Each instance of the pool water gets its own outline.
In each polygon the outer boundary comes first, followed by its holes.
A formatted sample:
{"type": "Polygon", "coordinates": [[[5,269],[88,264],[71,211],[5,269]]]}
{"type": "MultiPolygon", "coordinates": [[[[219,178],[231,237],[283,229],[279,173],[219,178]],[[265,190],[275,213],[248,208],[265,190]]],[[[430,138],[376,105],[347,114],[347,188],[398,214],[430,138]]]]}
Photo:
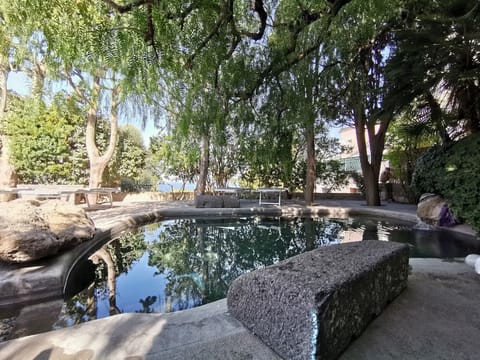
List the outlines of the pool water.
{"type": "Polygon", "coordinates": [[[171,312],[199,306],[225,297],[229,286],[234,279],[244,273],[273,264],[290,257],[321,246],[346,242],[366,240],[395,241],[410,244],[410,257],[425,257],[446,258],[463,257],[480,249],[479,241],[445,231],[413,230],[411,224],[366,218],[344,219],[314,218],[245,218],[241,219],[183,219],[164,221],[140,228],[106,244],[103,248],[82,260],[73,272],[67,285],[68,299],[55,326],[62,327],[89,320],[126,312],[148,313],[155,312],[171,312]]]}
{"type": "MultiPolygon", "coordinates": [[[[230,219],[180,219],[164,221],[141,227],[107,243],[101,248],[79,260],[69,276],[66,286],[66,300],[37,305],[46,308],[53,304],[52,310],[29,311],[35,316],[47,316],[49,321],[29,318],[21,323],[36,323],[35,329],[14,329],[7,339],[70,326],[91,320],[126,312],[149,313],[167,313],[190,308],[224,298],[232,281],[244,273],[270,265],[296,255],[322,246],[353,241],[371,240],[403,242],[410,246],[410,257],[429,257],[450,259],[480,252],[480,240],[448,231],[437,231],[416,229],[409,223],[364,217],[345,219],[317,218],[269,218],[251,217],[230,219]],[[37,325],[41,323],[45,325],[41,330],[37,325]]],[[[17,315],[5,319],[10,322],[28,312],[19,308],[17,315]]]]}

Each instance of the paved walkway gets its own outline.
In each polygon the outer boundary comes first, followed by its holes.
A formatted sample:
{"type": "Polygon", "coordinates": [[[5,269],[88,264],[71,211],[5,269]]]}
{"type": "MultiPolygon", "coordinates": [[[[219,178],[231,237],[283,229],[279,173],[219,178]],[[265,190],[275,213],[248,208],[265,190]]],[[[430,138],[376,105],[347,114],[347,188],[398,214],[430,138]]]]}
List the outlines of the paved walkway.
{"type": "MultiPolygon", "coordinates": [[[[82,324],[72,327],[0,343],[0,359],[218,359],[279,359],[276,355],[228,313],[225,299],[198,308],[170,314],[123,314],[82,324]]],[[[448,262],[437,259],[411,259],[412,272],[409,278],[408,288],[373,321],[362,335],[354,341],[342,356],[341,360],[366,359],[479,359],[480,309],[478,298],[480,291],[480,277],[460,260],[448,262]]],[[[90,213],[97,226],[105,231],[124,228],[156,218],[179,216],[193,216],[200,213],[229,215],[234,212],[249,213],[256,211],[270,211],[291,214],[306,212],[323,213],[328,210],[332,214],[369,214],[415,221],[415,206],[399,204],[387,204],[379,208],[370,208],[359,202],[335,201],[323,201],[318,206],[307,208],[295,202],[285,204],[282,208],[258,209],[254,202],[242,202],[242,208],[235,211],[228,209],[194,209],[188,202],[168,203],[147,203],[117,204],[111,209],[100,210],[90,213]]],[[[472,232],[468,227],[457,228],[463,232],[472,232]]]]}

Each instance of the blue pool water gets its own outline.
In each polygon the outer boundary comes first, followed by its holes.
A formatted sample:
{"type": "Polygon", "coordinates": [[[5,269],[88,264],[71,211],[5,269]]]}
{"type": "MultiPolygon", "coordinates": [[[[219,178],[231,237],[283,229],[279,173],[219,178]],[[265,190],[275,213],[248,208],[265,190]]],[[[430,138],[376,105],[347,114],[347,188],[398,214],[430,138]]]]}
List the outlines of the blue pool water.
{"type": "Polygon", "coordinates": [[[67,287],[69,298],[65,303],[55,327],[65,327],[76,323],[126,312],[172,312],[205,304],[225,297],[230,283],[241,274],[276,263],[290,257],[318,247],[344,242],[365,240],[394,241],[409,244],[411,257],[425,257],[446,258],[463,257],[470,253],[480,251],[479,241],[466,236],[462,236],[446,231],[416,230],[409,224],[395,221],[366,218],[351,219],[305,218],[285,219],[275,218],[211,219],[183,219],[164,221],[142,227],[108,243],[102,249],[84,258],[72,273],[67,287]]]}

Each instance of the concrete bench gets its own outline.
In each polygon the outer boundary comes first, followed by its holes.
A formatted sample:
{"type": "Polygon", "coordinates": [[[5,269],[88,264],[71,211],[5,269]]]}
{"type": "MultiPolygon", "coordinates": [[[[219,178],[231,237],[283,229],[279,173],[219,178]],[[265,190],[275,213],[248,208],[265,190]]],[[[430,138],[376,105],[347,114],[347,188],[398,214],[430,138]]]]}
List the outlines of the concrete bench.
{"type": "Polygon", "coordinates": [[[407,285],[408,273],[408,247],[397,242],[367,241],[334,245],[314,250],[294,257],[275,265],[243,275],[235,280],[230,287],[227,298],[229,312],[282,357],[286,359],[335,359],[344,351],[351,341],[360,335],[371,320],[381,312],[407,285]]]}
{"type": "Polygon", "coordinates": [[[198,208],[240,208],[240,202],[238,198],[224,195],[211,195],[205,194],[207,195],[196,195],[194,201],[195,207],[198,208]]]}

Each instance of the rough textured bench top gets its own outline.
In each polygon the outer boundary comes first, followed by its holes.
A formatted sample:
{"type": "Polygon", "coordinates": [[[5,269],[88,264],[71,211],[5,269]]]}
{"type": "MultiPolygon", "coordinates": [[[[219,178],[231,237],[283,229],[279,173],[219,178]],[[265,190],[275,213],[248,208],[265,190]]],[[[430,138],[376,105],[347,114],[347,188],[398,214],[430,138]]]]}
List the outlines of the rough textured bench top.
{"type": "Polygon", "coordinates": [[[360,335],[373,318],[406,287],[408,276],[408,246],[398,243],[377,241],[373,240],[334,245],[317,249],[294,257],[275,265],[243,275],[234,281],[229,290],[227,300],[230,313],[281,356],[286,359],[335,359],[344,351],[351,341],[360,335]]]}

